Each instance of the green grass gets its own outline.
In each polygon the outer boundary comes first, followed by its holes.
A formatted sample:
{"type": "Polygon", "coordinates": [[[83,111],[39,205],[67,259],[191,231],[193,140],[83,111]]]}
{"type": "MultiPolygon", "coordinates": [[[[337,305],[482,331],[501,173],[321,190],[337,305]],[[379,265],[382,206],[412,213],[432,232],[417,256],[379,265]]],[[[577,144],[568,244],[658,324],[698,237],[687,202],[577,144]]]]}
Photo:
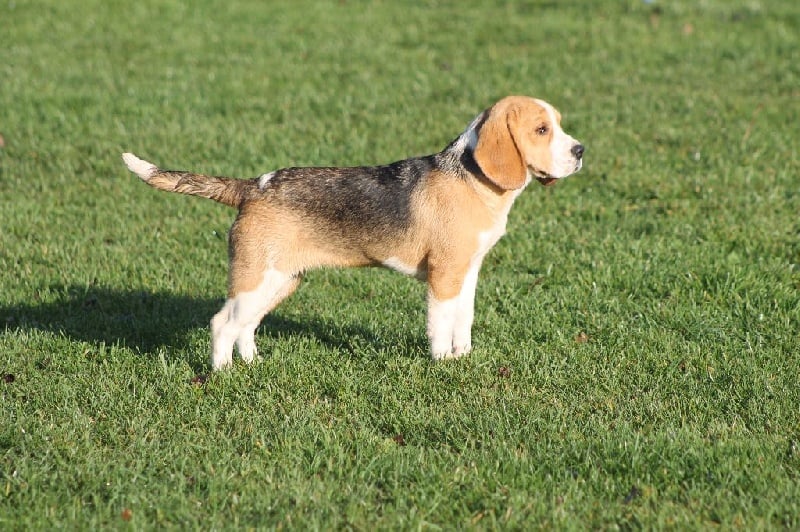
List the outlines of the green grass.
{"type": "Polygon", "coordinates": [[[0,529],[292,527],[299,529],[446,528],[799,528],[800,524],[800,216],[800,158],[798,154],[800,10],[794,1],[679,1],[517,2],[493,6],[483,2],[136,2],[18,0],[0,3],[0,371],[0,529]],[[433,364],[427,356],[423,285],[387,271],[316,271],[261,327],[257,340],[264,362],[209,376],[207,325],[225,295],[225,236],[234,212],[207,201],[157,193],[126,172],[118,155],[127,149],[164,166],[247,177],[287,165],[348,165],[381,163],[439,150],[494,100],[513,92],[546,98],[563,111],[565,128],[588,146],[584,171],[553,188],[531,187],[517,200],[506,236],[486,259],[478,292],[473,354],[460,362],[433,364]]]}

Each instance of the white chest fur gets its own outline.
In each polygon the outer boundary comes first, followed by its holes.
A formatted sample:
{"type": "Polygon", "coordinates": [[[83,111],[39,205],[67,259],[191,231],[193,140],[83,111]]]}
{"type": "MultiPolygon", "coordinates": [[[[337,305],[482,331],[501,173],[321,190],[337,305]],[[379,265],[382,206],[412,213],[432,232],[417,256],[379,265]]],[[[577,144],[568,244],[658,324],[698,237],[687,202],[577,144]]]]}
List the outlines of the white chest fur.
{"type": "MultiPolygon", "coordinates": [[[[478,249],[474,257],[480,260],[493,247],[506,232],[506,228],[508,215],[513,204],[516,199],[525,187],[525,186],[513,192],[511,199],[497,217],[493,226],[486,230],[479,233],[478,249]]],[[[530,174],[525,185],[529,184],[531,180],[530,174]]]]}

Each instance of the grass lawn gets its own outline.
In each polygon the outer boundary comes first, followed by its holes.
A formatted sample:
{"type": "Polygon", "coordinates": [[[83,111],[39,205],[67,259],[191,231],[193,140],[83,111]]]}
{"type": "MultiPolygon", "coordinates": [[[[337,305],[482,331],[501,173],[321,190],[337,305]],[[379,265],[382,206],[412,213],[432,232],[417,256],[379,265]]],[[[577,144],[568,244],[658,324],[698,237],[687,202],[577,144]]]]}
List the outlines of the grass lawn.
{"type": "Polygon", "coordinates": [[[0,5],[0,529],[45,529],[286,527],[299,529],[608,528],[800,528],[800,153],[800,8],[795,1],[639,0],[489,2],[465,1],[138,2],[15,0],[0,5]],[[564,128],[587,145],[584,170],[553,188],[531,185],[512,209],[507,235],[485,260],[477,295],[473,354],[457,362],[431,363],[426,350],[424,284],[381,269],[312,272],[296,294],[265,320],[256,337],[264,362],[208,376],[208,321],[225,297],[227,231],[235,212],[209,201],[161,193],[146,187],[124,168],[119,155],[127,150],[167,167],[249,177],[284,166],[376,164],[439,151],[483,109],[507,93],[547,98],[562,111],[564,128]]]}

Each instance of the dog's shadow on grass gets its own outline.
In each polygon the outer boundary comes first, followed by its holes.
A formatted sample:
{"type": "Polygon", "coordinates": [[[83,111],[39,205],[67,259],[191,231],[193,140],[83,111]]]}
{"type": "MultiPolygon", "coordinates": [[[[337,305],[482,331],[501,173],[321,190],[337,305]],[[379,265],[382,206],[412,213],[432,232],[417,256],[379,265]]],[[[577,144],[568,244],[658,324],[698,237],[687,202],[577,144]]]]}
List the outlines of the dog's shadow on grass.
{"type": "MultiPolygon", "coordinates": [[[[168,292],[128,291],[94,286],[90,287],[81,286],[61,287],[50,287],[47,303],[34,301],[0,308],[0,330],[40,330],[64,335],[70,339],[95,344],[120,345],[134,349],[145,356],[184,352],[197,342],[191,338],[200,332],[207,337],[210,318],[222,307],[222,298],[200,298],[168,292]]],[[[274,341],[281,337],[298,335],[312,338],[324,345],[336,348],[353,356],[362,356],[360,347],[366,342],[378,349],[400,344],[422,348],[422,339],[394,331],[388,335],[377,335],[374,331],[352,323],[328,323],[312,316],[298,320],[277,314],[267,315],[256,336],[274,341]]],[[[200,357],[194,355],[187,362],[197,371],[208,369],[208,339],[200,357]]]]}

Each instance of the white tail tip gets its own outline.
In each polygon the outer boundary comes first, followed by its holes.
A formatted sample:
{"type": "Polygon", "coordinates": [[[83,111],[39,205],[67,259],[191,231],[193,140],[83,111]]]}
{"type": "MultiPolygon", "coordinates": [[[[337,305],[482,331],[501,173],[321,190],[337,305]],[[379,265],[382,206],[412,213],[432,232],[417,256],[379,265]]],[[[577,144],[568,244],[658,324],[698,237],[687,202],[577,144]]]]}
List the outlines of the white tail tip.
{"type": "Polygon", "coordinates": [[[123,153],[122,157],[129,170],[137,175],[142,179],[146,181],[158,172],[158,168],[154,165],[137,157],[131,153],[123,153]]]}

